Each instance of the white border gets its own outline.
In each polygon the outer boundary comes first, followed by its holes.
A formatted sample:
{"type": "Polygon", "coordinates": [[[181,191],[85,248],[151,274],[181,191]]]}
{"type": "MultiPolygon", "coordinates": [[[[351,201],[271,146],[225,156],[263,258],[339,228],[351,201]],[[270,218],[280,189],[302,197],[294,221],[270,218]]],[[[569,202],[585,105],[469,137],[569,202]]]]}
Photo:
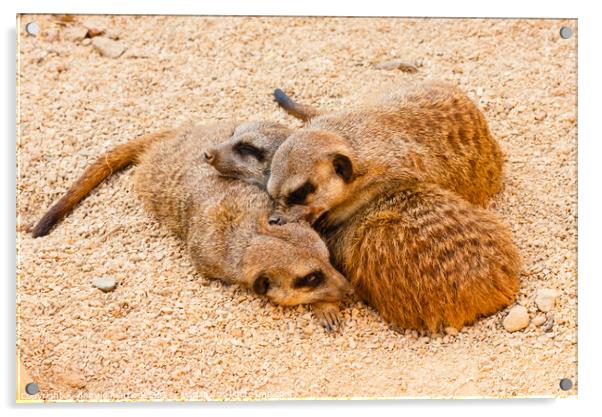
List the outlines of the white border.
{"type": "Polygon", "coordinates": [[[600,15],[595,12],[594,2],[560,1],[533,2],[506,0],[496,2],[442,1],[420,1],[393,5],[391,1],[372,0],[364,1],[327,2],[323,0],[283,1],[229,1],[196,3],[184,0],[155,1],[107,0],[84,4],[66,0],[44,1],[23,0],[2,3],[2,91],[0,103],[0,114],[4,123],[2,178],[2,250],[3,264],[7,268],[4,277],[4,300],[2,326],[3,341],[0,345],[5,366],[1,381],[2,405],[9,414],[51,414],[78,415],[83,411],[93,416],[125,411],[132,416],[170,413],[180,415],[207,413],[211,415],[257,415],[276,414],[297,415],[339,413],[364,415],[374,410],[379,413],[396,414],[413,412],[422,415],[501,416],[545,413],[549,415],[592,415],[600,389],[600,303],[602,268],[595,263],[600,253],[600,191],[601,141],[600,124],[601,101],[600,76],[602,69],[600,64],[599,41],[602,37],[600,15]],[[382,16],[517,17],[566,17],[579,19],[579,304],[579,399],[551,400],[437,401],[353,402],[300,402],[180,404],[168,403],[147,405],[127,404],[24,406],[14,404],[14,316],[14,283],[15,171],[14,167],[15,137],[14,129],[15,105],[15,51],[15,15],[19,13],[66,13],[172,14],[304,15],[382,16]]]}

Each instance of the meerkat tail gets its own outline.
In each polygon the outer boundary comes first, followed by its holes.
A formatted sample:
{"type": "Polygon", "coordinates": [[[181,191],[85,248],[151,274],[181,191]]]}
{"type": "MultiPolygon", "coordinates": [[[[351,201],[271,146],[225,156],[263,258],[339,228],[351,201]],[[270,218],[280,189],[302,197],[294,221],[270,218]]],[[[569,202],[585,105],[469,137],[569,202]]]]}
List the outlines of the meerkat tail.
{"type": "Polygon", "coordinates": [[[308,105],[303,104],[293,101],[285,92],[278,88],[273,91],[273,93],[275,100],[281,108],[283,108],[286,112],[295,117],[304,121],[307,121],[319,115],[321,113],[314,108],[308,105]]]}
{"type": "Polygon", "coordinates": [[[151,144],[173,137],[174,130],[163,131],[138,137],[124,144],[119,145],[107,152],[86,169],[85,171],[60,200],[49,209],[32,230],[33,238],[47,235],[54,225],[67,215],[82,200],[97,186],[103,181],[114,173],[132,164],[137,163],[140,156],[151,144]]]}

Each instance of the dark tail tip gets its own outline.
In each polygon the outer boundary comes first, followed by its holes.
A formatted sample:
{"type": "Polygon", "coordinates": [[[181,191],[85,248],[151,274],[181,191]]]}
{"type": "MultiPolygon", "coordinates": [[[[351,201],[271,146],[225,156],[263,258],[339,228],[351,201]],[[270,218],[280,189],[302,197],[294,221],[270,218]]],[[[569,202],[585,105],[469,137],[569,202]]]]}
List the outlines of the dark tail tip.
{"type": "Polygon", "coordinates": [[[273,93],[275,101],[281,106],[285,108],[289,108],[291,106],[292,102],[291,98],[282,90],[278,88],[276,88],[273,93]]]}
{"type": "Polygon", "coordinates": [[[32,230],[31,232],[33,237],[35,238],[39,237],[46,236],[57,222],[60,217],[59,213],[53,208],[43,216],[40,220],[32,230]]]}

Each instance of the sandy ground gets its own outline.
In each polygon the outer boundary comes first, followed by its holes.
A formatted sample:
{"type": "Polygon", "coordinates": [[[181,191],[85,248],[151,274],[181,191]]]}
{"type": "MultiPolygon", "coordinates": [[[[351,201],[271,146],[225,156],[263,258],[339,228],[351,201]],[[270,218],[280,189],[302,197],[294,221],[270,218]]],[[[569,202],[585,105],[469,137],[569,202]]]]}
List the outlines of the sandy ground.
{"type": "Polygon", "coordinates": [[[576,379],[576,205],[576,36],[567,41],[559,38],[559,28],[566,23],[576,31],[576,21],[294,18],[174,17],[85,17],[78,20],[106,31],[105,37],[118,39],[126,49],[118,59],[101,56],[82,36],[77,21],[58,26],[55,18],[25,15],[20,23],[18,181],[18,345],[25,368],[42,392],[31,398],[52,399],[227,399],[311,397],[551,396],[576,394],[576,385],[567,394],[559,389],[560,378],[576,379]],[[344,309],[345,329],[340,335],[326,335],[313,320],[309,308],[282,309],[240,289],[209,282],[195,274],[181,244],[146,214],[133,192],[130,169],[105,182],[49,236],[34,240],[25,232],[80,174],[85,166],[104,151],[135,136],[193,119],[210,122],[227,118],[277,120],[300,126],[273,104],[270,94],[276,86],[322,108],[340,108],[397,83],[438,78],[458,83],[480,105],[507,155],[505,189],[490,206],[510,224],[525,263],[518,303],[526,307],[532,320],[543,315],[534,304],[537,289],[558,289],[553,328],[547,332],[532,323],[525,330],[509,333],[500,325],[507,309],[454,335],[427,337],[392,332],[373,310],[354,299],[344,309]],[[374,64],[394,57],[419,66],[417,74],[375,69],[374,64]],[[90,283],[96,277],[114,277],[120,285],[111,293],[103,293],[90,283]],[[24,24],[35,19],[43,29],[39,37],[25,36],[24,24]]]}

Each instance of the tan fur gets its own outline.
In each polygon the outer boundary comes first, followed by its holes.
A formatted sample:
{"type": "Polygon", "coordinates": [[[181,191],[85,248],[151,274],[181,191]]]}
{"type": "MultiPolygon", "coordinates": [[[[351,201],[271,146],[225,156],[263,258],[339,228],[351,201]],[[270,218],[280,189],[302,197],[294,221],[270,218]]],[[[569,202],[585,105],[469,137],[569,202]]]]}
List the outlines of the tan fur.
{"type": "Polygon", "coordinates": [[[289,221],[304,218],[312,222],[326,212],[332,223],[342,222],[374,194],[373,186],[383,177],[409,181],[416,179],[437,184],[462,196],[473,203],[483,206],[501,187],[502,154],[497,143],[491,135],[483,115],[467,96],[457,88],[439,83],[427,83],[404,87],[383,97],[374,104],[322,115],[315,118],[304,128],[292,134],[275,153],[267,188],[289,221]],[[294,217],[287,213],[291,205],[286,203],[287,196],[307,180],[317,187],[304,204],[306,211],[294,217]],[[347,181],[339,176],[333,166],[333,157],[342,156],[348,159],[352,168],[352,176],[347,181]]]}
{"type": "Polygon", "coordinates": [[[205,151],[205,160],[210,164],[223,176],[240,179],[265,188],[270,171],[270,163],[277,149],[293,131],[279,123],[260,121],[246,123],[238,126],[228,140],[211,147],[205,151]],[[251,145],[260,154],[256,155],[243,152],[237,147],[242,144],[251,145]]]}
{"type": "MultiPolygon", "coordinates": [[[[267,218],[273,206],[267,194],[251,184],[217,175],[204,161],[204,151],[225,141],[234,134],[237,127],[236,123],[223,123],[212,127],[189,125],[167,133],[162,140],[146,143],[136,142],[137,158],[113,151],[108,154],[123,157],[110,159],[108,168],[121,167],[133,162],[139,163],[134,176],[135,190],[143,200],[145,208],[186,243],[196,269],[205,277],[238,284],[266,296],[273,302],[284,305],[313,304],[320,322],[329,329],[338,326],[338,316],[331,313],[338,310],[338,302],[352,289],[344,277],[330,265],[328,250],[316,232],[307,224],[292,224],[282,227],[268,225],[267,218]],[[313,273],[323,274],[324,282],[316,287],[295,287],[295,281],[313,273]]],[[[89,186],[91,182],[78,181],[72,189],[78,196],[91,189],[78,190],[82,185],[89,186]]],[[[263,125],[254,125],[260,134],[263,125]]],[[[100,158],[93,166],[103,165],[100,158]]]]}
{"type": "Polygon", "coordinates": [[[512,302],[519,287],[520,259],[508,229],[492,214],[435,185],[423,183],[390,182],[370,203],[365,205],[337,227],[323,230],[334,264],[351,282],[356,293],[377,310],[386,321],[406,329],[426,329],[435,332],[449,326],[459,329],[480,317],[494,313],[512,302]]]}

